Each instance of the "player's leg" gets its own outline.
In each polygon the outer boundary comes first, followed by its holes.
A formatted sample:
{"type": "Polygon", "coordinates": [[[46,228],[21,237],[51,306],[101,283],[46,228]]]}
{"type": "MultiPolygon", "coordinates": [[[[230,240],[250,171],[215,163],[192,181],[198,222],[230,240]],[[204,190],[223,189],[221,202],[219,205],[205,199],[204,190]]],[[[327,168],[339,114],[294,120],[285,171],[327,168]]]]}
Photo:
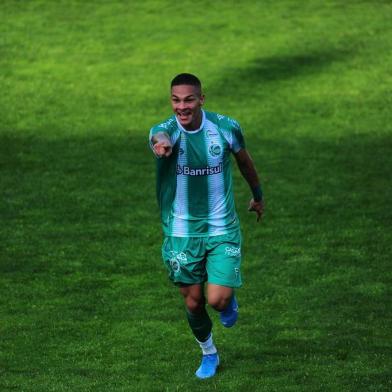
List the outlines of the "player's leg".
{"type": "Polygon", "coordinates": [[[185,304],[188,311],[193,313],[197,313],[204,309],[205,307],[204,284],[186,284],[182,283],[180,286],[180,293],[183,295],[185,304]]]}
{"type": "Polygon", "coordinates": [[[229,304],[232,298],[234,290],[230,287],[209,283],[207,287],[208,304],[216,310],[220,312],[225,310],[229,304]]]}
{"type": "Polygon", "coordinates": [[[195,284],[193,285],[181,285],[180,291],[184,298],[185,303],[188,322],[193,333],[196,338],[199,342],[204,342],[208,339],[211,334],[212,328],[212,322],[207,313],[205,306],[206,303],[203,290],[203,284],[195,284]]]}
{"type": "Polygon", "coordinates": [[[206,266],[208,274],[208,285],[207,289],[208,303],[215,309],[220,312],[220,320],[225,327],[230,327],[234,325],[238,317],[238,306],[236,298],[234,294],[234,289],[242,285],[240,270],[241,262],[241,235],[239,230],[225,235],[213,237],[208,240],[208,253],[206,266]]]}
{"type": "Polygon", "coordinates": [[[212,322],[206,310],[205,305],[206,303],[204,295],[203,285],[199,284],[193,285],[181,285],[180,291],[184,298],[187,314],[188,323],[194,335],[202,350],[203,355],[200,367],[196,370],[196,376],[200,378],[208,378],[215,375],[219,362],[219,357],[212,336],[212,322]]]}
{"type": "Polygon", "coordinates": [[[182,238],[168,237],[164,242],[162,249],[163,258],[169,272],[169,278],[180,288],[180,292],[184,298],[186,309],[187,320],[194,335],[202,350],[203,355],[201,364],[199,368],[196,372],[197,377],[202,378],[212,377],[215,373],[219,363],[219,358],[212,337],[212,322],[206,310],[206,302],[204,294],[204,283],[207,279],[207,275],[205,267],[205,258],[204,243],[203,239],[197,238],[182,238]]]}
{"type": "Polygon", "coordinates": [[[222,325],[228,328],[233,326],[236,322],[238,317],[238,304],[232,287],[223,286],[214,284],[208,284],[208,304],[220,313],[220,318],[222,325]]]}

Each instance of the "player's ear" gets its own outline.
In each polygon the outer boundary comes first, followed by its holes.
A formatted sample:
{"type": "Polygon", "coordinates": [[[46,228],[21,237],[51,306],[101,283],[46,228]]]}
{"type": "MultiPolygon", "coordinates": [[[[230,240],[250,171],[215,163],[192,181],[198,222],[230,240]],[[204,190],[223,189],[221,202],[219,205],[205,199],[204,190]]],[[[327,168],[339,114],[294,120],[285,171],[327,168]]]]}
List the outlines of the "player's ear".
{"type": "Polygon", "coordinates": [[[202,94],[200,96],[199,102],[200,100],[200,105],[203,105],[205,101],[205,96],[206,95],[202,94]]]}

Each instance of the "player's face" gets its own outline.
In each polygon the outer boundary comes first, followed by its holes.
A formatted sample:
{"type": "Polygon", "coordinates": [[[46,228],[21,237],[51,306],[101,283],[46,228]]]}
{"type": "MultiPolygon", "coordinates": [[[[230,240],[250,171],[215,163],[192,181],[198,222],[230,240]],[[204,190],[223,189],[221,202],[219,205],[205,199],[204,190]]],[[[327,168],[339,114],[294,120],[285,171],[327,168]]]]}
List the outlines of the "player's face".
{"type": "Polygon", "coordinates": [[[171,92],[171,102],[173,110],[178,120],[183,127],[188,130],[196,130],[201,126],[202,116],[201,108],[204,102],[204,97],[198,87],[190,85],[179,85],[177,86],[173,86],[171,92]]]}

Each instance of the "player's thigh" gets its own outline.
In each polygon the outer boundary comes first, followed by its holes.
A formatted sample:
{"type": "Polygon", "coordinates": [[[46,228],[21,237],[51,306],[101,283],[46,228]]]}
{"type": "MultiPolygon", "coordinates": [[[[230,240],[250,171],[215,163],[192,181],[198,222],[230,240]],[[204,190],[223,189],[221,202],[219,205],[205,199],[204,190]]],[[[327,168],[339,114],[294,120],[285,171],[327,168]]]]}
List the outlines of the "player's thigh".
{"type": "Polygon", "coordinates": [[[177,285],[186,284],[190,285],[204,283],[207,279],[207,274],[205,266],[205,253],[203,240],[199,238],[179,237],[165,237],[162,247],[162,257],[168,272],[170,280],[177,285]]]}
{"type": "Polygon", "coordinates": [[[214,285],[236,288],[242,286],[241,271],[241,234],[239,230],[222,236],[210,237],[207,246],[207,260],[206,267],[208,275],[208,283],[214,285]]]}

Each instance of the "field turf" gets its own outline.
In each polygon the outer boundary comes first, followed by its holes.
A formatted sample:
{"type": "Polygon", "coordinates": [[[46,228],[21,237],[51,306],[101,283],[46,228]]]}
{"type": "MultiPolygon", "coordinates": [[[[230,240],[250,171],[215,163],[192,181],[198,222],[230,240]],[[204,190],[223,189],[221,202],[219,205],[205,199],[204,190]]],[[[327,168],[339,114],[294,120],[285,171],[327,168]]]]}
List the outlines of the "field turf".
{"type": "Polygon", "coordinates": [[[392,391],[391,223],[392,219],[392,113],[392,3],[388,1],[179,1],[1,1],[0,10],[0,391],[247,391],[392,391]],[[186,324],[182,300],[167,278],[160,256],[161,232],[155,196],[154,160],[146,142],[150,127],[170,115],[168,83],[179,72],[195,72],[204,83],[207,109],[235,117],[244,129],[247,146],[262,177],[267,209],[261,225],[246,211],[250,193],[236,168],[234,172],[236,202],[244,233],[243,288],[237,292],[241,314],[237,327],[226,331],[213,313],[215,340],[221,355],[222,367],[215,378],[201,382],[193,376],[201,355],[186,324]]]}

